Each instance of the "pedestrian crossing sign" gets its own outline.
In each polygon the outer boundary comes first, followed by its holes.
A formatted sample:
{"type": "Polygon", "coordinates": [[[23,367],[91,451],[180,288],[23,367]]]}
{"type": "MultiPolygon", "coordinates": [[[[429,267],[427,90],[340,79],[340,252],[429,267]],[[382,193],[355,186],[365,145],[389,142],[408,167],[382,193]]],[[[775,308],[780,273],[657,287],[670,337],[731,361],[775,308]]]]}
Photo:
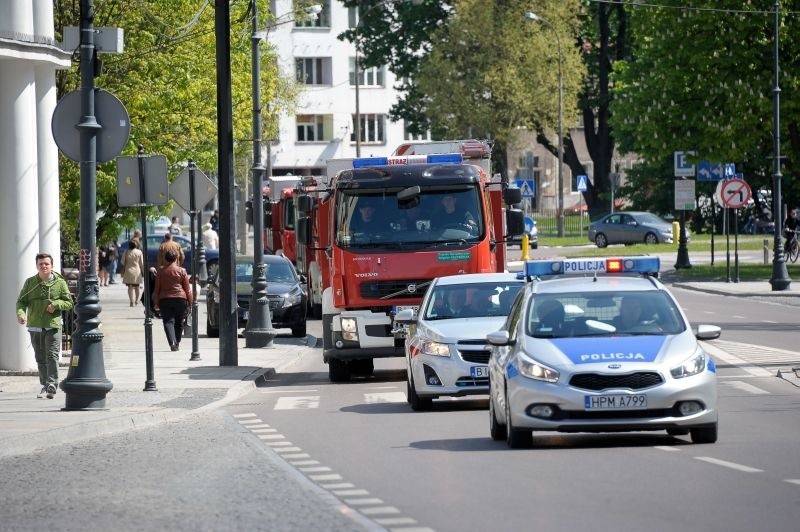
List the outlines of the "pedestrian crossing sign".
{"type": "Polygon", "coordinates": [[[585,175],[577,175],[577,190],[580,192],[584,192],[588,190],[587,181],[587,176],[585,175]]]}
{"type": "Polygon", "coordinates": [[[531,198],[535,196],[535,189],[533,180],[516,180],[516,185],[521,191],[521,196],[524,198],[531,198]]]}

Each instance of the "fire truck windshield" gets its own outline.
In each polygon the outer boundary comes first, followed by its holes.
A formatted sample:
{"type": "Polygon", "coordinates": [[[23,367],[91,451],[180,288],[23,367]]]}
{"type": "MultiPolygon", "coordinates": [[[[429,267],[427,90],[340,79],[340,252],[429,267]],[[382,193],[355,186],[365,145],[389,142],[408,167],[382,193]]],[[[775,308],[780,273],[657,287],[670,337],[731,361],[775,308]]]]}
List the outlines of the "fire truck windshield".
{"type": "Polygon", "coordinates": [[[412,197],[398,200],[397,194],[401,190],[348,190],[340,192],[341,196],[337,202],[336,223],[336,244],[341,247],[354,248],[374,248],[379,246],[398,247],[426,247],[439,244],[476,242],[482,239],[485,232],[484,215],[477,188],[473,184],[456,187],[422,189],[412,197]]]}

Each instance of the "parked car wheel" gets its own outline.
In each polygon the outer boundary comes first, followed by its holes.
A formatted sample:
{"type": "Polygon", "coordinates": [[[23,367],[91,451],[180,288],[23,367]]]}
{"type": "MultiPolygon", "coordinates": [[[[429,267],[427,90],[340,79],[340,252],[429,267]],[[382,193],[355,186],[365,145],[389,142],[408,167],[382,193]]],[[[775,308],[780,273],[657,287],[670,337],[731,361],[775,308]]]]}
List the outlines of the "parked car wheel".
{"type": "Polygon", "coordinates": [[[645,236],[644,240],[645,244],[658,244],[658,238],[654,233],[650,232],[645,235],[645,236]]]}
{"type": "Polygon", "coordinates": [[[413,411],[426,411],[432,409],[432,399],[420,397],[417,393],[413,381],[413,377],[409,376],[407,380],[407,400],[413,411]]]}
{"type": "Polygon", "coordinates": [[[603,248],[607,247],[608,243],[606,236],[602,233],[598,233],[595,238],[595,244],[596,244],[598,248],[603,248]]]}

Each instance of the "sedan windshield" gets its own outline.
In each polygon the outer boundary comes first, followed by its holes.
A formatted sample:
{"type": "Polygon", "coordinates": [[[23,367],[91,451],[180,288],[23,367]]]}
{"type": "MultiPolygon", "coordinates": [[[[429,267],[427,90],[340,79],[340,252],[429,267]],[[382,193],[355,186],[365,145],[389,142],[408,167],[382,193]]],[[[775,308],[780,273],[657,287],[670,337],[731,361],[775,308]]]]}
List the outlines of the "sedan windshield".
{"type": "Polygon", "coordinates": [[[649,291],[622,293],[616,292],[541,294],[530,300],[527,314],[528,320],[525,334],[539,338],[551,338],[587,336],[636,335],[666,335],[679,334],[685,330],[685,324],[676,305],[663,291],[649,291]]]}
{"type": "Polygon", "coordinates": [[[454,285],[437,285],[428,299],[423,314],[425,320],[436,320],[475,317],[507,316],[514,298],[522,286],[522,282],[503,282],[489,283],[474,283],[454,285]]]}

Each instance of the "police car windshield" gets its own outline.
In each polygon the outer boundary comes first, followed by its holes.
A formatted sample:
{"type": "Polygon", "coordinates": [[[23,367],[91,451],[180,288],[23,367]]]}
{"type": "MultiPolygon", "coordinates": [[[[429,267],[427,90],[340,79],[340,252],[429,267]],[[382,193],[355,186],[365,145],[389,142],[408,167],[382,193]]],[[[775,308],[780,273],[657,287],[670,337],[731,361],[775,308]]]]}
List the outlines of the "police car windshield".
{"type": "Polygon", "coordinates": [[[526,334],[538,338],[551,338],[593,336],[635,335],[670,335],[682,333],[686,327],[677,307],[667,294],[658,290],[648,291],[540,294],[530,300],[527,314],[528,318],[526,334]]]}

